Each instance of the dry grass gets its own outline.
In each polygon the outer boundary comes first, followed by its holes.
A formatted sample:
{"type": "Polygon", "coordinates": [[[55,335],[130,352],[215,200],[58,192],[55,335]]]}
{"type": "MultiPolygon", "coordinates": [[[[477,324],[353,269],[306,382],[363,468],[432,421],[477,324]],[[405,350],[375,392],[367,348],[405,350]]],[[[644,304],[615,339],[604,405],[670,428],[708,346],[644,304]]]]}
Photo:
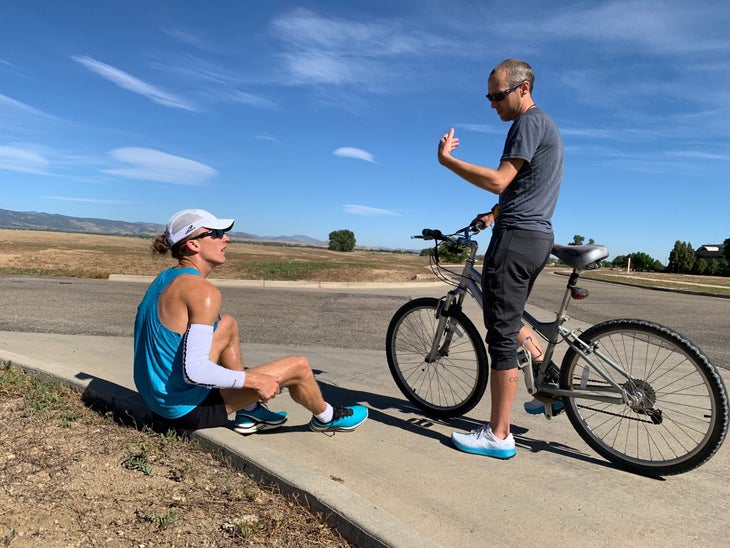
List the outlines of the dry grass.
{"type": "Polygon", "coordinates": [[[47,546],[109,546],[113,547],[146,546],[350,546],[325,521],[294,501],[262,487],[215,455],[197,448],[194,443],[176,436],[122,426],[109,415],[86,407],[78,393],[65,386],[44,381],[6,363],[0,364],[0,546],[26,547],[47,546]]]}
{"type": "MultiPolygon", "coordinates": [[[[144,238],[0,229],[0,274],[23,274],[99,278],[106,278],[111,274],[154,275],[175,263],[171,258],[153,257],[150,250],[152,238],[144,238]]],[[[263,245],[231,242],[227,248],[227,263],[215,271],[215,278],[233,279],[371,282],[408,282],[433,280],[427,259],[417,254],[358,251],[347,253],[336,252],[321,248],[263,245]]],[[[715,276],[695,276],[659,273],[625,273],[610,268],[583,273],[584,277],[651,287],[662,287],[730,296],[730,278],[715,276]]]]}
{"type": "MultiPolygon", "coordinates": [[[[152,239],[128,237],[0,229],[0,274],[24,274],[100,278],[105,278],[112,274],[141,275],[154,275],[175,263],[170,257],[152,257],[151,250],[152,239]]],[[[364,251],[336,252],[321,248],[288,247],[230,242],[226,253],[227,263],[215,271],[215,277],[229,279],[256,279],[279,280],[403,282],[426,278],[430,272],[427,258],[411,253],[395,253],[364,251]]]]}
{"type": "Polygon", "coordinates": [[[585,278],[602,280],[643,287],[663,288],[668,289],[717,295],[730,295],[730,277],[692,275],[650,272],[635,272],[627,273],[619,270],[607,269],[601,269],[596,271],[585,272],[582,276],[585,278]]]}

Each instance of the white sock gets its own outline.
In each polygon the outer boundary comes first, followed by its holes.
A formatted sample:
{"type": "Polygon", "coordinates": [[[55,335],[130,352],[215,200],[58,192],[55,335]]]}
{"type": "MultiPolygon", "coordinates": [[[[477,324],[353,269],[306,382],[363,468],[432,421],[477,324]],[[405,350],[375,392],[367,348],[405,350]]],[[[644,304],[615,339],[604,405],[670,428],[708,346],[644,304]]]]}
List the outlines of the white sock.
{"type": "Polygon", "coordinates": [[[258,402],[255,403],[250,405],[243,408],[244,411],[249,412],[253,411],[258,406],[258,402]]]}
{"type": "Polygon", "coordinates": [[[325,402],[327,407],[322,413],[315,415],[315,417],[319,422],[323,423],[327,423],[331,421],[333,417],[333,407],[329,403],[325,402]]]}

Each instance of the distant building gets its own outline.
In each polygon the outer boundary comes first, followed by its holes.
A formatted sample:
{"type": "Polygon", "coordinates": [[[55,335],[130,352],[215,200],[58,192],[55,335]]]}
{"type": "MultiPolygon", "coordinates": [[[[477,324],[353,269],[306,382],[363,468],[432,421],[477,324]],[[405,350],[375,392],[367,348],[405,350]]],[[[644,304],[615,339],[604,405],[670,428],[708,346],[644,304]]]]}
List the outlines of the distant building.
{"type": "Polygon", "coordinates": [[[718,261],[724,258],[724,244],[706,244],[701,246],[696,250],[695,255],[697,259],[704,259],[709,262],[714,259],[718,261]]]}

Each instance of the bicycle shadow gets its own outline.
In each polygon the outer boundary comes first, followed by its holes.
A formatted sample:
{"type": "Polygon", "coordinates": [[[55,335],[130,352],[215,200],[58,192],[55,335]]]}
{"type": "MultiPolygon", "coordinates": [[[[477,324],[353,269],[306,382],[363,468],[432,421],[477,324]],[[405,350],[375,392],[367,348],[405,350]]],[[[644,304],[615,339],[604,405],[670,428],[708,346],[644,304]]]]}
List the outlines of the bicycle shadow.
{"type": "MultiPolygon", "coordinates": [[[[450,437],[433,429],[435,425],[443,425],[458,431],[469,431],[483,425],[485,421],[463,416],[446,419],[440,419],[427,416],[407,400],[371,392],[365,390],[348,388],[324,381],[318,380],[324,399],[339,404],[361,403],[369,408],[369,419],[400,430],[433,439],[446,446],[453,448],[450,437]],[[393,416],[392,411],[396,411],[399,416],[393,416]]],[[[564,458],[587,463],[618,471],[661,481],[665,481],[665,477],[629,472],[610,462],[586,453],[574,447],[557,442],[547,441],[528,437],[529,428],[513,424],[511,429],[517,447],[534,453],[547,452],[564,458]]]]}

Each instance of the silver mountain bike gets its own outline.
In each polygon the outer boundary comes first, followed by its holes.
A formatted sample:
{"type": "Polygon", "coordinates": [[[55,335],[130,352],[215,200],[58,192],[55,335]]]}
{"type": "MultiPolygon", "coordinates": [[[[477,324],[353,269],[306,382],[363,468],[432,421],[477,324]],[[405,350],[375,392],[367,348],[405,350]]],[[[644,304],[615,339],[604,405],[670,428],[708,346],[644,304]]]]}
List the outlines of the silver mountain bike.
{"type": "MultiPolygon", "coordinates": [[[[723,443],[728,427],[728,395],[720,374],[695,344],[669,328],[640,319],[618,319],[602,322],[583,331],[565,328],[570,300],[588,298],[588,292],[576,286],[582,271],[597,268],[609,253],[606,247],[598,245],[569,246],[555,245],[551,253],[573,270],[554,322],[541,322],[525,311],[522,321],[547,342],[543,364],[534,367],[526,348],[518,349],[518,360],[529,393],[546,403],[544,414],[551,419],[554,401],[562,402],[571,424],[584,441],[604,458],[630,471],[648,475],[672,475],[690,471],[710,459],[723,443]],[[558,344],[568,345],[557,375],[552,359],[558,344]]],[[[442,298],[419,298],[409,301],[396,311],[387,329],[386,350],[390,372],[405,397],[426,414],[442,419],[467,413],[480,402],[487,384],[489,371],[486,347],[474,323],[465,314],[461,305],[468,294],[482,307],[481,274],[475,267],[478,244],[473,238],[480,228],[469,226],[449,235],[427,228],[419,238],[435,241],[432,263],[433,272],[455,288],[442,298]],[[438,252],[442,246],[467,253],[462,273],[450,271],[440,266],[438,252]]]]}

